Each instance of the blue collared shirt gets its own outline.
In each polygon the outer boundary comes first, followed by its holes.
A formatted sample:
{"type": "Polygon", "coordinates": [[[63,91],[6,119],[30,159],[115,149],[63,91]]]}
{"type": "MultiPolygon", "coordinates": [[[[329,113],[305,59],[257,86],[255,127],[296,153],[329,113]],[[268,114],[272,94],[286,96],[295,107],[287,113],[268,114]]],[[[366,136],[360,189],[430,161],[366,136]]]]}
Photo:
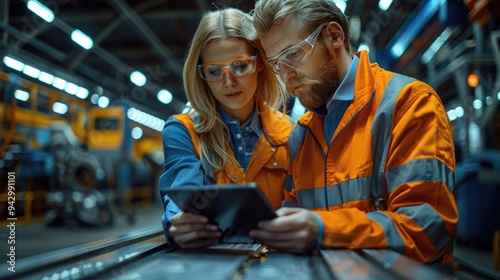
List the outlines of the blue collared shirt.
{"type": "Polygon", "coordinates": [[[238,162],[243,171],[247,169],[252,153],[259,138],[262,133],[262,125],[256,109],[249,119],[242,124],[237,120],[231,118],[227,113],[222,110],[218,110],[224,122],[227,126],[231,135],[230,140],[230,145],[232,150],[235,155],[238,162]]]}
{"type": "MultiPolygon", "coordinates": [[[[357,56],[353,56],[351,65],[346,75],[335,92],[331,100],[327,103],[326,108],[327,112],[324,121],[324,132],[327,143],[330,143],[333,135],[346,110],[354,99],[354,86],[355,78],[358,67],[359,59],[357,56]]],[[[324,225],[320,217],[316,213],[316,217],[318,221],[319,230],[318,237],[318,245],[322,244],[324,236],[324,225]]]]}

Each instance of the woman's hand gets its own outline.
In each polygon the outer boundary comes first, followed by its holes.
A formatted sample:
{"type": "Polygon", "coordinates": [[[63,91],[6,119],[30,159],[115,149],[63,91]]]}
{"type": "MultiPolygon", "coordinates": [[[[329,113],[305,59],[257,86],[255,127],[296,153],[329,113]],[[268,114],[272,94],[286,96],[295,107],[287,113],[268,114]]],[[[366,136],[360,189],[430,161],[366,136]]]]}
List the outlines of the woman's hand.
{"type": "Polygon", "coordinates": [[[204,216],[188,213],[178,213],[172,217],[171,221],[170,234],[178,245],[182,248],[197,248],[206,247],[218,243],[221,233],[216,225],[208,224],[208,219],[204,216]]]}

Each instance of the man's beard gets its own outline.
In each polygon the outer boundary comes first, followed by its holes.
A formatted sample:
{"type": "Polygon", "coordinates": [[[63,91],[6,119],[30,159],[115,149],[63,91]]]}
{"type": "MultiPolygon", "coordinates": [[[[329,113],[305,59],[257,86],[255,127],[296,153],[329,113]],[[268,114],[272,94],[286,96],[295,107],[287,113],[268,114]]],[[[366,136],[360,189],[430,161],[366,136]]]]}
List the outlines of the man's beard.
{"type": "Polygon", "coordinates": [[[309,110],[314,110],[325,106],[337,89],[340,83],[338,75],[338,65],[335,59],[327,52],[326,60],[322,62],[318,70],[317,79],[305,77],[296,78],[289,81],[286,85],[288,92],[293,96],[298,97],[302,105],[309,110]],[[306,87],[299,89],[296,93],[294,89],[300,85],[306,87]]]}

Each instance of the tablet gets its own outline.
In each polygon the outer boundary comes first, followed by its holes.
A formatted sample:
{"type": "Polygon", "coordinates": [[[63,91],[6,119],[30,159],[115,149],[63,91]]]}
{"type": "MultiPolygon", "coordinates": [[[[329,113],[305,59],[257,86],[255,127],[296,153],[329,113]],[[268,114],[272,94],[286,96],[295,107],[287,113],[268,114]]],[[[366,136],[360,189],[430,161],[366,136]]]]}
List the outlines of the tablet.
{"type": "Polygon", "coordinates": [[[209,223],[218,225],[222,233],[221,240],[222,243],[253,243],[254,241],[249,235],[250,231],[257,228],[258,222],[275,218],[277,216],[274,210],[267,200],[258,188],[257,184],[253,182],[241,185],[236,184],[220,185],[210,185],[194,187],[185,187],[164,190],[170,199],[184,212],[199,214],[205,216],[209,219],[209,223]]]}

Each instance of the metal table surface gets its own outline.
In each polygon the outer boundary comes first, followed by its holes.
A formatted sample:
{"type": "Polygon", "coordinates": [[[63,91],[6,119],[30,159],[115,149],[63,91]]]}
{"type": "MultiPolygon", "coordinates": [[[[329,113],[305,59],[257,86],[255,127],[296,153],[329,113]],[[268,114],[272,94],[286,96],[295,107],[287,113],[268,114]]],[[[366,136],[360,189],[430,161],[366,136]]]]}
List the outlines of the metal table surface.
{"type": "Polygon", "coordinates": [[[365,250],[357,251],[341,249],[323,249],[314,251],[308,254],[292,254],[269,251],[265,246],[258,244],[222,244],[205,249],[193,250],[173,250],[166,245],[161,226],[146,229],[108,238],[103,240],[21,259],[16,261],[16,272],[9,272],[7,264],[0,264],[0,279],[42,279],[46,280],[73,279],[179,279],[183,280],[194,279],[296,279],[304,280],[321,279],[444,279],[445,277],[429,267],[390,250],[365,250]]]}

